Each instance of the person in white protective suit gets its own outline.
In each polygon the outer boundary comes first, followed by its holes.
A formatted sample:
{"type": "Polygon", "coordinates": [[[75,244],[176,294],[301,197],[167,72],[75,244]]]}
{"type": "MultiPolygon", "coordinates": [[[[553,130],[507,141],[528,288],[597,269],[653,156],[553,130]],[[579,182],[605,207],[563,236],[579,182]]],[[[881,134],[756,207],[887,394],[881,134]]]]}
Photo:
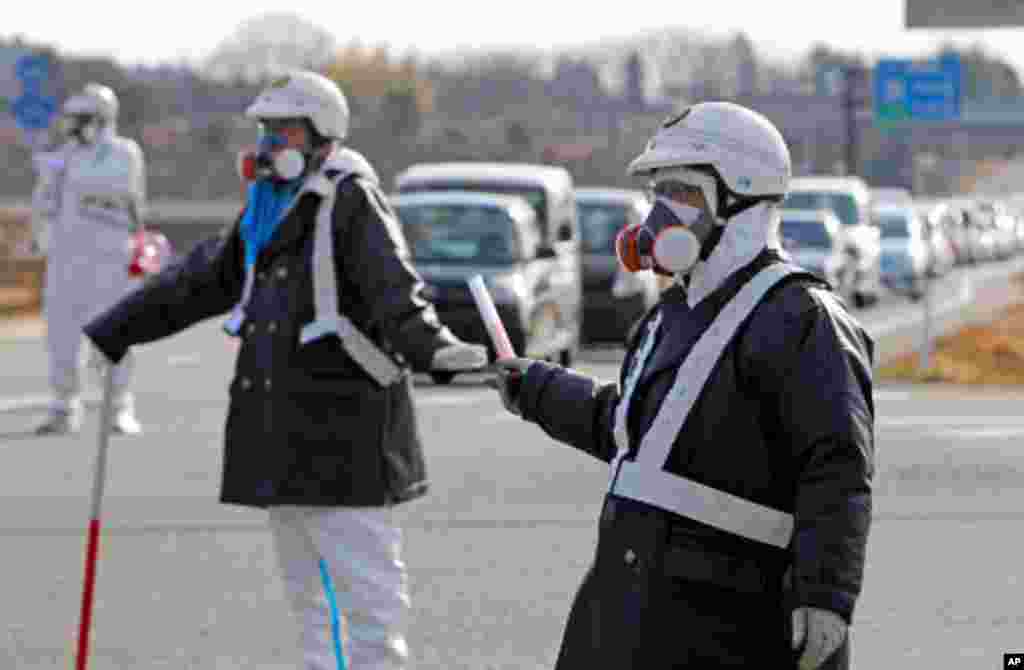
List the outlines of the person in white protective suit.
{"type": "Polygon", "coordinates": [[[871,514],[873,463],[872,341],[827,284],[789,262],[778,247],[778,206],[787,192],[791,172],[789,150],[774,124],[753,110],[726,102],[705,102],[665,121],[627,171],[647,180],[654,205],[645,221],[620,231],[615,247],[622,266],[629,272],[656,272],[675,281],[643,320],[628,348],[617,383],[608,383],[544,362],[521,358],[500,360],[493,380],[507,409],[558,439],[611,465],[595,558],[572,607],[556,666],[557,670],[763,667],[838,670],[850,667],[849,626],[861,587],[871,514]]]}
{"type": "MultiPolygon", "coordinates": [[[[129,275],[134,237],[145,207],[145,163],[142,151],[134,140],[117,135],[118,99],[109,87],[91,82],[63,104],[61,123],[67,138],[57,150],[35,157],[39,178],[33,194],[33,220],[37,247],[47,255],[44,302],[49,360],[49,379],[54,398],[48,419],[36,429],[38,434],[60,434],[79,430],[83,414],[80,379],[82,327],[91,318],[123,297],[138,282],[129,275]]],[[[141,432],[129,386],[133,370],[133,357],[127,357],[113,371],[115,413],[112,427],[116,433],[133,434],[141,432]]]]}
{"type": "Polygon", "coordinates": [[[405,667],[409,653],[404,634],[410,599],[394,506],[424,496],[428,483],[412,391],[412,370],[477,371],[488,363],[486,348],[459,340],[439,319],[433,305],[423,295],[424,284],[414,267],[399,223],[368,160],[342,144],[348,135],[349,111],[345,96],[335,83],[314,72],[295,71],[271,83],[245,112],[260,127],[258,151],[240,160],[241,173],[250,181],[243,213],[223,234],[198,244],[190,253],[84,327],[87,335],[110,361],[120,361],[133,345],[166,337],[204,319],[230,313],[224,329],[241,338],[226,425],[221,502],[266,508],[285,588],[301,626],[304,667],[310,670],[397,670],[405,667]]]}

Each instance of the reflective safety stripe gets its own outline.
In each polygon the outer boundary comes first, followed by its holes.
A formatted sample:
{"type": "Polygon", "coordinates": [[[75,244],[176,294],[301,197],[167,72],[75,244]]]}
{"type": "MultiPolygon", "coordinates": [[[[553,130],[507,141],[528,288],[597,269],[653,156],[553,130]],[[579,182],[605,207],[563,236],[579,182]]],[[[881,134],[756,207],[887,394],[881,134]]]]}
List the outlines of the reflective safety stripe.
{"type": "Polygon", "coordinates": [[[781,548],[788,546],[794,527],[794,519],[792,515],[748,500],[663,470],[651,470],[638,463],[626,461],[622,463],[612,493],[617,496],[637,500],[673,513],[737,535],[781,548]]]}
{"type": "Polygon", "coordinates": [[[618,463],[626,456],[629,450],[628,425],[627,420],[632,394],[646,364],[647,359],[651,353],[662,318],[660,310],[646,325],[646,331],[639,347],[634,355],[631,368],[625,379],[620,399],[615,412],[613,434],[617,449],[616,455],[611,463],[611,477],[615,475],[618,463]]]}
{"type": "MultiPolygon", "coordinates": [[[[304,326],[300,333],[299,342],[301,346],[330,334],[338,335],[344,349],[358,365],[382,387],[389,386],[402,376],[402,370],[394,360],[386,354],[346,316],[340,313],[336,270],[334,254],[333,213],[336,191],[335,184],[322,173],[309,178],[282,216],[286,217],[303,192],[312,191],[321,196],[316,218],[313,260],[314,320],[304,326]]],[[[224,328],[233,334],[237,334],[245,318],[244,310],[251,296],[254,270],[251,266],[247,271],[242,297],[224,328]]]]}
{"type": "Polygon", "coordinates": [[[781,264],[774,264],[762,270],[727,304],[700,338],[677,371],[673,385],[665,397],[653,423],[642,439],[635,461],[622,461],[612,476],[611,494],[640,501],[749,539],[784,548],[789,542],[795,524],[791,515],[693,481],[663,469],[680,430],[722,354],[738,329],[772,287],[795,270],[781,264]]]}
{"type": "Polygon", "coordinates": [[[227,321],[223,324],[223,328],[227,333],[238,336],[245,318],[245,309],[250,299],[255,278],[255,270],[254,265],[247,268],[241,298],[233,309],[231,314],[227,321]]]}
{"type": "Polygon", "coordinates": [[[333,221],[333,211],[336,189],[324,176],[316,175],[327,183],[326,189],[321,186],[322,199],[318,209],[314,243],[313,272],[315,319],[301,329],[300,346],[329,334],[336,334],[347,352],[361,368],[382,386],[389,386],[401,376],[401,368],[347,318],[340,313],[334,252],[333,221]]]}

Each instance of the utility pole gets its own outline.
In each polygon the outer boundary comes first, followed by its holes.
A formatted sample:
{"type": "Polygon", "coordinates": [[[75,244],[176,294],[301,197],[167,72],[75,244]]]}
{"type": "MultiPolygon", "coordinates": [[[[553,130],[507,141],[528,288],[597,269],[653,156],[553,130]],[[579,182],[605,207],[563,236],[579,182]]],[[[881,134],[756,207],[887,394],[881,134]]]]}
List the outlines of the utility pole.
{"type": "Polygon", "coordinates": [[[846,174],[853,175],[860,174],[859,131],[857,118],[859,110],[867,103],[865,94],[866,70],[859,64],[848,64],[843,66],[843,80],[842,103],[845,125],[844,159],[846,174]]]}

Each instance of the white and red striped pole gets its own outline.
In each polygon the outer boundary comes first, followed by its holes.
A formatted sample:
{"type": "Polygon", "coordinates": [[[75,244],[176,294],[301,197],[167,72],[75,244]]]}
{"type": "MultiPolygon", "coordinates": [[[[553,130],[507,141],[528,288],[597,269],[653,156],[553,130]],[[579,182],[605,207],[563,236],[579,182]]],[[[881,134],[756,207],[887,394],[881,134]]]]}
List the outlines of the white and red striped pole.
{"type": "Polygon", "coordinates": [[[475,302],[495,349],[497,358],[501,359],[517,357],[516,355],[496,307],[481,275],[475,275],[467,281],[475,302]]]}
{"type": "Polygon", "coordinates": [[[97,456],[95,466],[90,518],[88,528],[80,622],[77,646],[76,670],[87,670],[92,614],[96,577],[96,569],[99,549],[101,506],[106,474],[106,462],[110,431],[113,415],[113,365],[107,363],[104,372],[104,385],[101,409],[97,456]]]}

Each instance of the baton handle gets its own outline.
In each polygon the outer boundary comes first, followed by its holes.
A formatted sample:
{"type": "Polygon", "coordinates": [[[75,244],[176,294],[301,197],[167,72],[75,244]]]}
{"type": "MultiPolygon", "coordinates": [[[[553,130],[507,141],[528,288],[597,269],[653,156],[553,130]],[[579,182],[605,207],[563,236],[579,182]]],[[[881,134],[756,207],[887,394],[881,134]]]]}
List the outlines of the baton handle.
{"type": "Polygon", "coordinates": [[[96,568],[99,547],[100,529],[100,523],[98,519],[91,519],[89,525],[84,576],[83,592],[80,616],[80,623],[77,644],[76,670],[86,670],[88,660],[93,601],[94,597],[96,568]]]}
{"type": "Polygon", "coordinates": [[[499,359],[514,358],[516,355],[496,307],[481,275],[475,275],[467,280],[467,281],[477,307],[499,359]]]}
{"type": "Polygon", "coordinates": [[[85,561],[84,578],[76,661],[76,670],[86,670],[88,660],[90,636],[100,535],[100,513],[106,473],[106,459],[113,414],[113,365],[108,363],[104,370],[104,386],[98,435],[98,449],[95,467],[85,561]]]}

